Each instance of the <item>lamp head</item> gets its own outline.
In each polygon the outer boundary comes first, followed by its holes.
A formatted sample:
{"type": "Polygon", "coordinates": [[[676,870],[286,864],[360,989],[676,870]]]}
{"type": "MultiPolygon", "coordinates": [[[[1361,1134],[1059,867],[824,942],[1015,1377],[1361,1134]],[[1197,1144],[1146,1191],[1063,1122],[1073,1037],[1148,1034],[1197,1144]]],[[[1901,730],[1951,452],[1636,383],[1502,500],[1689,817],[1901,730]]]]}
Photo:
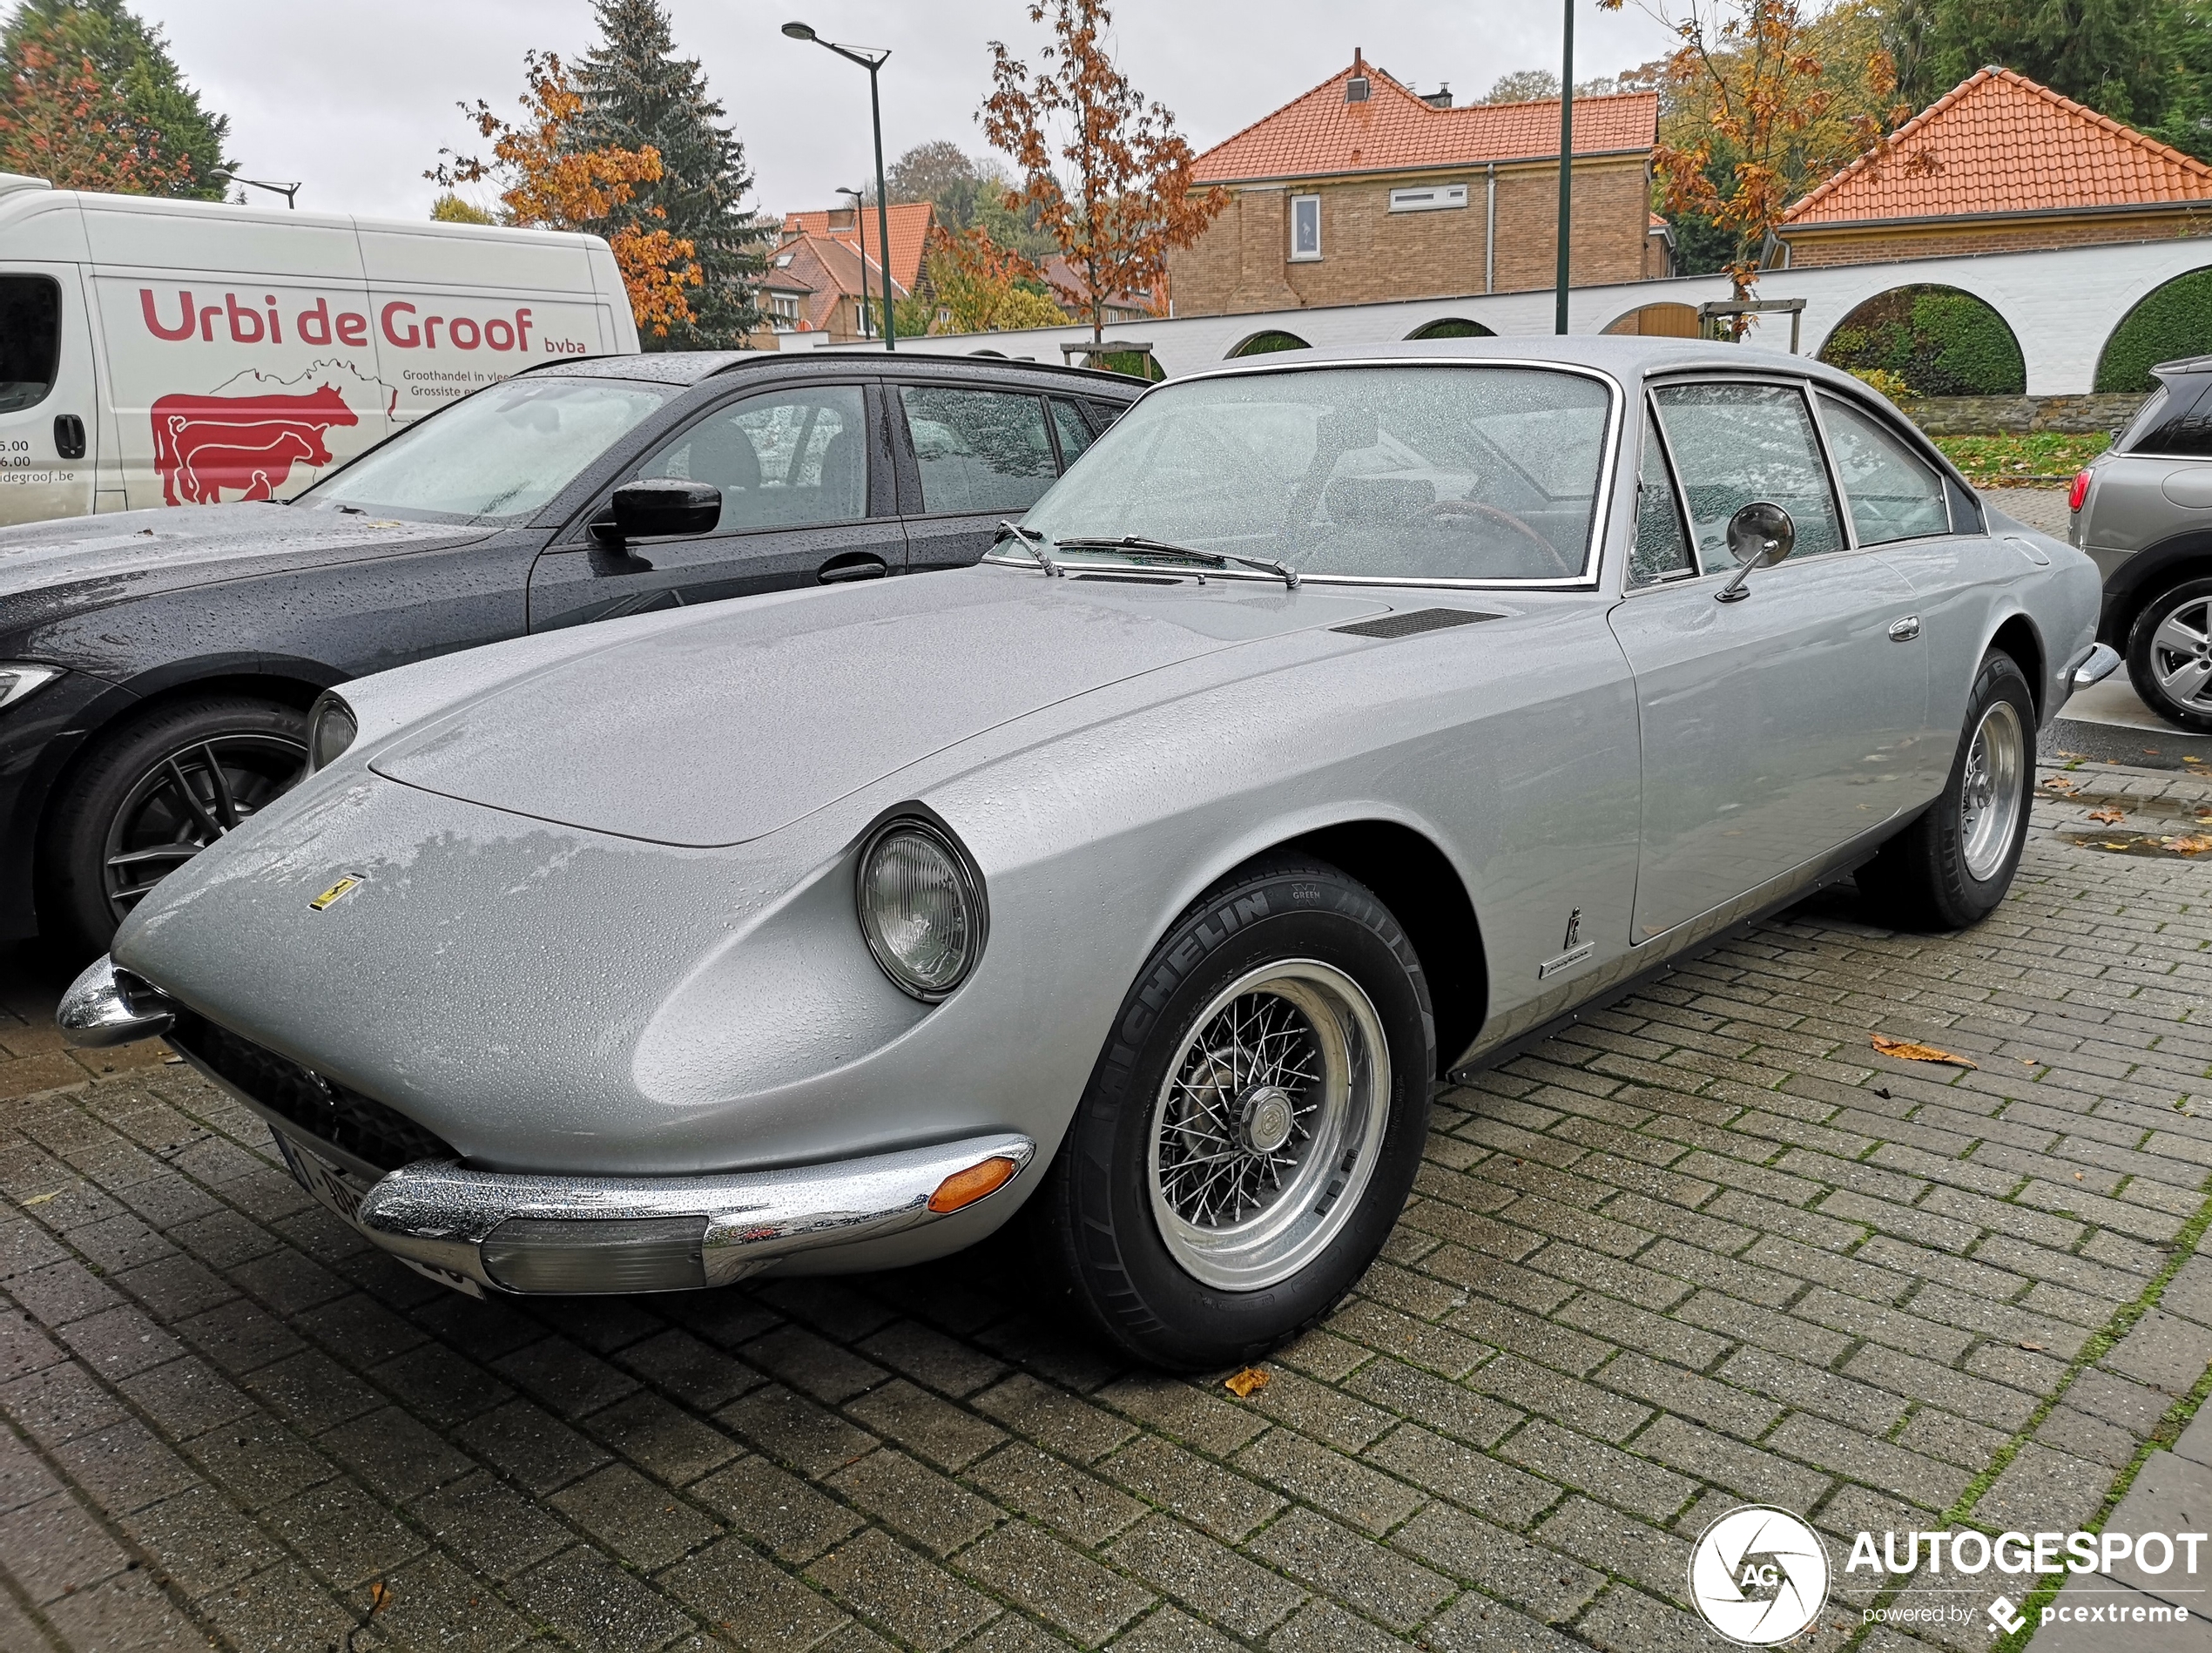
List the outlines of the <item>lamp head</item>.
{"type": "Polygon", "coordinates": [[[817,39],[816,31],[809,25],[801,22],[789,22],[781,26],[781,31],[785,36],[800,41],[812,41],[817,39]]]}

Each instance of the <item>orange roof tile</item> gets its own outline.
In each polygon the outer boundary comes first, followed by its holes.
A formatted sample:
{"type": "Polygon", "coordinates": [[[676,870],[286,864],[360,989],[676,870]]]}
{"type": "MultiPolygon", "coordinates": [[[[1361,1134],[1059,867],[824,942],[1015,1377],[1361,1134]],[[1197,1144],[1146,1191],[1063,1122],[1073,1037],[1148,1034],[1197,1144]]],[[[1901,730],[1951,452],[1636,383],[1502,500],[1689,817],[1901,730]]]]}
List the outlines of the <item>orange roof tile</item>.
{"type": "MultiPolygon", "coordinates": [[[[1559,99],[1438,110],[1356,54],[1352,64],[1293,101],[1200,155],[1193,166],[1196,179],[1205,183],[1427,169],[1557,156],[1560,118],[1559,99]],[[1368,77],[1370,95],[1363,102],[1346,102],[1345,84],[1355,74],[1368,77]]],[[[1657,94],[1637,92],[1575,98],[1574,105],[1575,153],[1588,154],[1649,150],[1656,141],[1657,94]]]]}
{"type": "Polygon", "coordinates": [[[2212,199],[2212,168],[2007,69],[1985,67],[1899,129],[1888,144],[1840,171],[1788,209],[1781,233],[1794,227],[1902,219],[2157,205],[2212,199]]]}
{"type": "MultiPolygon", "coordinates": [[[[929,202],[892,204],[888,209],[891,254],[890,272],[895,286],[911,292],[916,279],[934,210],[929,202]]],[[[854,233],[850,227],[831,228],[832,217],[846,217],[851,209],[788,212],[781,226],[786,236],[797,233],[826,236],[853,246],[854,233]]],[[[863,254],[873,265],[878,260],[877,212],[872,203],[862,209],[859,243],[863,254]]]]}

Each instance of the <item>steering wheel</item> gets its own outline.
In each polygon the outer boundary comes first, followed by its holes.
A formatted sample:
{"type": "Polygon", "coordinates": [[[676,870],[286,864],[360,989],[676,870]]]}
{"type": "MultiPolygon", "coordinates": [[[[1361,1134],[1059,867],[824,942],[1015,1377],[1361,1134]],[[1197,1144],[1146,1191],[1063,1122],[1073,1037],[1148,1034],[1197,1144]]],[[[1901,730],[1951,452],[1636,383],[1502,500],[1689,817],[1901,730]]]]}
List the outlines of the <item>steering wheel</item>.
{"type": "Polygon", "coordinates": [[[1562,577],[1574,577],[1580,570],[1568,566],[1555,545],[1523,520],[1499,508],[1478,500],[1439,500],[1424,509],[1424,516],[1443,523],[1475,519],[1501,527],[1539,550],[1562,577]]]}

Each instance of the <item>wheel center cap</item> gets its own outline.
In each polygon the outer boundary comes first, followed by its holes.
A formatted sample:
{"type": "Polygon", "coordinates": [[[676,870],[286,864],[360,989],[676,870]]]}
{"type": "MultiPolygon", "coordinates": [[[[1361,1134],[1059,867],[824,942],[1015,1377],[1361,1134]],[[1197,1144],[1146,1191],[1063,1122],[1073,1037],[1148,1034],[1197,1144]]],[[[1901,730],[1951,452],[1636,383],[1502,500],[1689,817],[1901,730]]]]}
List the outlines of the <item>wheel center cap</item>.
{"type": "Polygon", "coordinates": [[[1250,1091],[1243,1099],[1238,1110],[1238,1130],[1243,1147],[1253,1153],[1271,1153],[1282,1148],[1289,1140],[1296,1119],[1291,1096],[1279,1086],[1262,1085],[1250,1091]]]}

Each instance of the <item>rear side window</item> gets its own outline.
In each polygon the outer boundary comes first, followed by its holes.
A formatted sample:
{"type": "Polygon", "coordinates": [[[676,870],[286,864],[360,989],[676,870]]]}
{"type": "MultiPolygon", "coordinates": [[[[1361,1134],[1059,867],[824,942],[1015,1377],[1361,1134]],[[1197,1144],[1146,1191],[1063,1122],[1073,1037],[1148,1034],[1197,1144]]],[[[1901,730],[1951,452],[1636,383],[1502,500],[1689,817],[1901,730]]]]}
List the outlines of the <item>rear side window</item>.
{"type": "Polygon", "coordinates": [[[2142,411],[2124,440],[2124,451],[2195,457],[2212,456],[2212,379],[2190,378],[2176,379],[2166,383],[2142,411]]]}
{"type": "Polygon", "coordinates": [[[900,394],[920,470],[925,512],[1024,512],[1048,489],[1058,473],[1042,397],[1026,394],[925,386],[902,388],[900,394]]]}
{"type": "Polygon", "coordinates": [[[1102,434],[1117,420],[1127,409],[1127,404],[1107,402],[1093,400],[1086,400],[1082,406],[1095,433],[1102,434]]]}
{"type": "Polygon", "coordinates": [[[50,393],[56,375],[59,354],[60,300],[58,285],[48,276],[0,275],[0,413],[34,407],[50,393]]]}
{"type": "Polygon", "coordinates": [[[1951,527],[1942,481],[1937,473],[1874,418],[1824,394],[1820,400],[1834,458],[1859,543],[1868,546],[1946,532],[1951,527]]]}
{"type": "Polygon", "coordinates": [[[1071,465],[1089,445],[1093,438],[1093,433],[1075,403],[1054,397],[1050,401],[1055,431],[1059,440],[1063,465],[1071,465]]]}

